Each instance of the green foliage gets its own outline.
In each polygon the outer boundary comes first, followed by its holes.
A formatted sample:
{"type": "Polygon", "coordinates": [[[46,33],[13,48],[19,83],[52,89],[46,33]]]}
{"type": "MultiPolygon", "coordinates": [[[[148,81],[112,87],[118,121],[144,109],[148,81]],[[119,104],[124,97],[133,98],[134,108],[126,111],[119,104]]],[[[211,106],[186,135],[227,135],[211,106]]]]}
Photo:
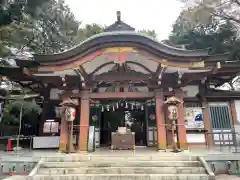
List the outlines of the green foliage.
{"type": "Polygon", "coordinates": [[[105,27],[98,24],[88,24],[84,26],[78,30],[76,41],[76,44],[78,44],[83,41],[92,36],[103,32],[105,28],[105,27]]]}
{"type": "Polygon", "coordinates": [[[39,105],[38,105],[33,101],[29,102],[31,101],[16,100],[18,101],[13,101],[6,105],[5,105],[3,113],[2,122],[5,124],[11,125],[15,125],[19,124],[20,114],[21,106],[23,107],[22,116],[22,122],[27,123],[36,122],[39,118],[40,112],[41,114],[41,109],[39,105]]]}
{"type": "Polygon", "coordinates": [[[79,26],[79,22],[75,20],[74,14],[70,11],[69,7],[64,4],[64,1],[51,1],[46,3],[40,8],[38,9],[38,13],[36,13],[34,20],[34,24],[35,26],[33,30],[33,34],[34,38],[28,46],[33,52],[43,54],[50,54],[63,51],[70,48],[75,45],[75,41],[79,26]]]}
{"type": "MultiPolygon", "coordinates": [[[[60,52],[69,49],[90,37],[93,35],[103,32],[105,27],[97,24],[88,24],[81,28],[79,28],[80,23],[75,18],[69,7],[65,4],[64,0],[47,0],[35,1],[15,0],[0,6],[0,66],[10,66],[9,60],[16,55],[16,49],[19,54],[26,51],[38,54],[51,54],[60,52]],[[13,49],[15,50],[13,54],[13,49]]],[[[140,31],[152,37],[156,37],[155,31],[145,30],[140,31]]]]}
{"type": "Polygon", "coordinates": [[[180,45],[185,45],[185,48],[192,50],[197,49],[209,49],[211,53],[222,53],[229,52],[229,51],[235,40],[236,35],[237,31],[233,28],[231,23],[228,22],[220,25],[209,25],[203,28],[196,28],[192,30],[183,33],[179,31],[176,27],[176,25],[173,29],[173,32],[169,39],[173,44],[180,45]]]}
{"type": "Polygon", "coordinates": [[[0,19],[0,57],[3,57],[2,61],[7,59],[7,57],[15,55],[10,53],[13,48],[18,49],[19,52],[29,51],[29,52],[45,54],[54,53],[62,51],[71,47],[75,44],[75,40],[79,24],[70,10],[65,4],[64,1],[47,0],[35,1],[14,1],[9,5],[1,8],[0,13],[0,17],[1,15],[5,16],[3,20],[0,19]]]}
{"type": "Polygon", "coordinates": [[[197,10],[199,10],[197,6],[194,8],[190,8],[182,12],[174,24],[172,32],[169,38],[169,44],[176,46],[183,46],[187,49],[193,50],[200,49],[204,49],[209,50],[210,54],[215,54],[230,53],[230,59],[240,59],[239,56],[240,49],[239,46],[240,40],[238,36],[238,30],[235,24],[228,20],[222,20],[213,18],[205,18],[205,21],[196,17],[200,16],[193,13],[199,13],[197,10]],[[196,12],[192,9],[197,9],[196,12]]]}
{"type": "Polygon", "coordinates": [[[156,34],[155,30],[140,30],[139,32],[148,36],[152,37],[153,38],[157,38],[157,32],[156,34]]]}
{"type": "Polygon", "coordinates": [[[213,19],[218,19],[231,21],[232,24],[239,26],[240,24],[240,1],[238,0],[200,0],[202,1],[196,0],[179,0],[185,3],[188,8],[188,15],[194,22],[198,21],[205,24],[206,20],[213,19]],[[190,8],[191,10],[190,12],[189,10],[190,8]]]}
{"type": "Polygon", "coordinates": [[[45,3],[51,1],[49,0],[34,1],[24,0],[16,0],[12,1],[4,0],[5,3],[1,4],[0,9],[0,27],[3,26],[9,25],[14,22],[18,22],[17,23],[22,21],[25,15],[29,15],[33,17],[36,15],[37,9],[43,5],[45,3]]]}

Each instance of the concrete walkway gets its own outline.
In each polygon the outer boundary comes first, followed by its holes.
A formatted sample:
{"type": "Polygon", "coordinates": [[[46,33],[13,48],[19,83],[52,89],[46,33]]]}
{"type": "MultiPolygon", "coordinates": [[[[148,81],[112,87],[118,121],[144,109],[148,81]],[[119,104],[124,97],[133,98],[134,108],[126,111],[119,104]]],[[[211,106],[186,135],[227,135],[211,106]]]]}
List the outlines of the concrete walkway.
{"type": "MultiPolygon", "coordinates": [[[[130,150],[111,150],[102,148],[98,148],[95,152],[89,153],[85,152],[77,153],[73,153],[73,155],[86,155],[97,156],[101,155],[114,156],[128,156],[149,155],[147,156],[155,155],[170,156],[175,155],[173,156],[183,155],[196,156],[217,155],[230,155],[235,154],[228,151],[222,151],[222,152],[216,149],[208,150],[210,149],[198,148],[194,148],[178,153],[172,153],[171,150],[163,151],[157,151],[152,148],[138,148],[134,151],[130,150]]],[[[1,159],[6,159],[10,160],[12,159],[16,160],[20,158],[23,159],[29,160],[29,158],[33,159],[37,159],[43,157],[53,157],[64,156],[68,154],[62,153],[58,153],[57,150],[34,150],[30,151],[26,149],[24,149],[18,152],[8,152],[0,151],[0,155],[1,159]]],[[[240,155],[240,153],[236,153],[238,154],[240,155]]]]}

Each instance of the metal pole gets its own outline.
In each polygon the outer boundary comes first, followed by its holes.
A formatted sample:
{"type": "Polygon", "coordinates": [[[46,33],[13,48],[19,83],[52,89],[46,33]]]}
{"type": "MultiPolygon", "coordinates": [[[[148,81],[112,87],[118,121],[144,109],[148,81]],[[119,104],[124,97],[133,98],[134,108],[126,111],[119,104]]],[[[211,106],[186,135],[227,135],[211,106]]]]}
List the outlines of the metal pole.
{"type": "Polygon", "coordinates": [[[18,134],[17,138],[17,142],[16,151],[18,151],[19,145],[20,136],[21,132],[22,120],[22,114],[23,108],[23,104],[22,102],[20,110],[19,123],[18,134]]]}
{"type": "Polygon", "coordinates": [[[68,125],[69,123],[69,136],[68,149],[68,153],[72,153],[73,151],[73,121],[69,121],[68,125]]]}
{"type": "Polygon", "coordinates": [[[172,132],[172,144],[173,152],[177,151],[176,150],[175,136],[175,120],[173,120],[172,123],[172,130],[171,128],[172,132]]]}

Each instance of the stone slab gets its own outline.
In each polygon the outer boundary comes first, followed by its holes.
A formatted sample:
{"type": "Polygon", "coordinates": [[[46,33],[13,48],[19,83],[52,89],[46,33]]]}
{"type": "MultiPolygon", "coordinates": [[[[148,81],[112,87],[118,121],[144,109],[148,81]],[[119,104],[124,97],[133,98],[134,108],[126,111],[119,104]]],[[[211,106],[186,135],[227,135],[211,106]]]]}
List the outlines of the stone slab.
{"type": "Polygon", "coordinates": [[[52,176],[44,175],[37,175],[30,179],[28,180],[134,180],[181,180],[210,180],[210,178],[208,175],[200,174],[188,175],[190,174],[183,174],[179,175],[173,174],[86,174],[84,175],[78,174],[74,175],[58,175],[52,176]]]}
{"type": "Polygon", "coordinates": [[[97,161],[89,161],[87,162],[66,162],[62,163],[56,162],[43,162],[45,163],[41,164],[41,167],[48,168],[68,168],[87,167],[132,167],[202,167],[201,163],[198,161],[148,161],[144,162],[140,161],[105,161],[101,162],[97,161]]]}
{"type": "Polygon", "coordinates": [[[205,168],[201,167],[151,167],[111,167],[93,168],[89,167],[91,168],[68,168],[70,169],[62,168],[40,168],[37,173],[39,176],[39,174],[52,175],[57,174],[61,175],[68,174],[102,174],[100,173],[108,174],[204,174],[206,173],[205,168]]]}

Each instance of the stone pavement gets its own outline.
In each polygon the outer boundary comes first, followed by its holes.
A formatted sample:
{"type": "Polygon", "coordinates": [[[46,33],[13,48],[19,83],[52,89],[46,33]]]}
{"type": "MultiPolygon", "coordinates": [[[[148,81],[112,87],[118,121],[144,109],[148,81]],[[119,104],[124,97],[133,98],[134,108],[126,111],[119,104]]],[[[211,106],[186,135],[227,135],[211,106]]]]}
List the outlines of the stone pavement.
{"type": "Polygon", "coordinates": [[[236,176],[222,175],[218,175],[220,176],[216,176],[216,180],[240,180],[240,177],[236,176]]]}
{"type": "MultiPolygon", "coordinates": [[[[153,149],[147,148],[143,148],[145,149],[136,149],[136,151],[126,150],[118,151],[114,151],[107,149],[97,149],[96,152],[90,153],[83,153],[85,152],[77,153],[72,154],[75,155],[80,155],[97,156],[101,155],[116,156],[145,156],[143,155],[152,156],[178,156],[182,155],[193,156],[201,156],[222,155],[234,155],[232,154],[234,153],[225,152],[221,152],[216,150],[200,149],[193,149],[178,153],[173,153],[169,150],[166,152],[158,152],[153,149]]],[[[33,151],[26,150],[22,150],[18,152],[8,152],[0,151],[0,161],[17,161],[28,162],[37,161],[42,157],[55,157],[68,156],[68,154],[62,153],[58,153],[57,150],[31,150],[33,151]]]]}
{"type": "MultiPolygon", "coordinates": [[[[233,154],[227,149],[223,150],[215,149],[211,149],[211,150],[204,148],[192,148],[183,152],[177,153],[172,153],[171,150],[167,150],[167,152],[163,151],[158,152],[153,148],[138,148],[134,151],[130,150],[111,150],[103,148],[99,148],[95,151],[97,152],[87,153],[83,152],[79,153],[76,153],[76,154],[97,156],[100,155],[119,156],[117,155],[125,156],[146,155],[161,155],[165,156],[178,155],[201,156],[210,155],[214,154],[215,155],[224,155],[233,154]]],[[[38,159],[41,157],[54,157],[63,156],[67,155],[63,153],[58,153],[57,150],[34,150],[30,151],[26,149],[24,149],[18,152],[8,152],[0,151],[0,157],[3,159],[14,160],[18,160],[22,159],[23,160],[38,159]]]]}

